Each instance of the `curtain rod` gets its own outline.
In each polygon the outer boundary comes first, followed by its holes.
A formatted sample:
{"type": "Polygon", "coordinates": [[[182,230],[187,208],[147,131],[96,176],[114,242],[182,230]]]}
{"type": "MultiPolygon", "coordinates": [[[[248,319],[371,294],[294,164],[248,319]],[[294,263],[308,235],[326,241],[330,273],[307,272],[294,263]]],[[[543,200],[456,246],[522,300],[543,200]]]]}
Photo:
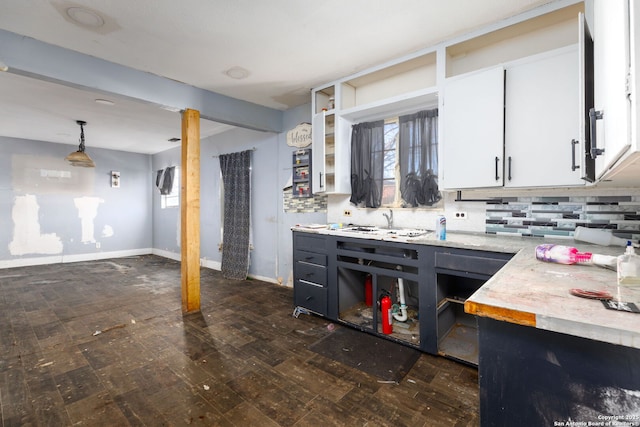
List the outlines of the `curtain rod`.
{"type": "MultiPolygon", "coordinates": [[[[217,158],[221,155],[230,154],[232,153],[222,153],[224,154],[213,155],[212,158],[217,158]]],[[[257,150],[256,147],[252,147],[251,149],[243,150],[244,151],[255,151],[257,150]]]]}

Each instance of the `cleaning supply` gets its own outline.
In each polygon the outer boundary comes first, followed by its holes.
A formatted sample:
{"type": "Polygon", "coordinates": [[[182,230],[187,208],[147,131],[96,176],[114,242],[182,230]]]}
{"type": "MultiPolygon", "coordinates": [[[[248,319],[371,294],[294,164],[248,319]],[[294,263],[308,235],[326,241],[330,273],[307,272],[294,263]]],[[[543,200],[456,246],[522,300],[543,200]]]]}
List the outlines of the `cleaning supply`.
{"type": "Polygon", "coordinates": [[[551,244],[543,244],[536,247],[536,258],[541,261],[558,263],[563,264],[589,264],[605,268],[616,271],[618,257],[598,254],[594,254],[589,252],[581,252],[575,247],[551,244]]]}
{"type": "Polygon", "coordinates": [[[366,306],[371,307],[373,304],[372,280],[372,276],[371,274],[367,274],[365,278],[365,302],[366,306]]]}
{"type": "Polygon", "coordinates": [[[629,241],[626,248],[625,253],[617,258],[617,281],[618,285],[627,286],[640,286],[640,256],[636,254],[631,242],[629,241]]]}
{"type": "Polygon", "coordinates": [[[609,269],[615,271],[617,270],[617,256],[612,256],[597,254],[592,254],[591,258],[590,263],[597,266],[609,269]]]}
{"type": "Polygon", "coordinates": [[[442,240],[442,241],[446,240],[446,217],[442,215],[439,215],[436,219],[436,228],[435,233],[437,241],[438,240],[442,240]]]}
{"type": "Polygon", "coordinates": [[[392,334],[393,330],[392,315],[392,301],[389,295],[384,295],[380,300],[381,314],[382,332],[387,335],[392,334]]]}
{"type": "Polygon", "coordinates": [[[537,246],[535,250],[536,258],[541,261],[565,264],[587,263],[591,262],[592,254],[588,252],[580,252],[577,248],[568,246],[552,244],[542,244],[537,246]]]}
{"type": "Polygon", "coordinates": [[[607,230],[588,228],[580,226],[574,230],[574,240],[605,246],[626,246],[628,241],[627,239],[621,238],[613,235],[611,231],[607,230]]]}

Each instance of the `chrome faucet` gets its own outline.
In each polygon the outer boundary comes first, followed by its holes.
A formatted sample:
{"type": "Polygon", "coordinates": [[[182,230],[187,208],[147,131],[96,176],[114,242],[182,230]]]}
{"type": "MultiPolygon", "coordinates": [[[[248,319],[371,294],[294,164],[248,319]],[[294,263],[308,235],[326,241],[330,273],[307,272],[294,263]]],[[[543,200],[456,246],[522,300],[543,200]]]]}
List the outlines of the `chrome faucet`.
{"type": "Polygon", "coordinates": [[[393,212],[390,208],[389,213],[390,214],[383,213],[383,216],[386,218],[387,222],[387,228],[390,229],[393,227],[393,212]]]}

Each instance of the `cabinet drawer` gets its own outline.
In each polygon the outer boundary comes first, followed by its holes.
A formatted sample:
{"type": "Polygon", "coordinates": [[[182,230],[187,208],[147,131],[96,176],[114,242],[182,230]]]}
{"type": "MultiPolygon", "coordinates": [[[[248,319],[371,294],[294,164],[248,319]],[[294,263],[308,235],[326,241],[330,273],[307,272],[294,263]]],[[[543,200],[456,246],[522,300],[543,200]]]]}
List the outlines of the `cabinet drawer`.
{"type": "Polygon", "coordinates": [[[303,262],[296,262],[295,267],[295,279],[303,280],[309,282],[325,287],[327,284],[327,270],[325,266],[314,265],[303,262]]]}
{"type": "Polygon", "coordinates": [[[296,250],[294,253],[294,261],[297,262],[299,261],[322,266],[327,266],[327,255],[300,250],[296,250]]]}
{"type": "Polygon", "coordinates": [[[302,249],[308,250],[313,252],[326,253],[326,242],[327,240],[325,236],[317,235],[306,233],[294,232],[294,244],[293,246],[295,250],[302,249]]]}
{"type": "Polygon", "coordinates": [[[503,259],[496,258],[492,258],[485,256],[479,256],[458,254],[437,252],[435,256],[435,267],[464,272],[482,274],[490,276],[494,274],[507,263],[512,255],[504,254],[503,259]]]}
{"type": "Polygon", "coordinates": [[[294,305],[303,307],[319,314],[326,315],[327,313],[327,289],[311,283],[307,283],[302,280],[296,280],[294,286],[294,305]]]}

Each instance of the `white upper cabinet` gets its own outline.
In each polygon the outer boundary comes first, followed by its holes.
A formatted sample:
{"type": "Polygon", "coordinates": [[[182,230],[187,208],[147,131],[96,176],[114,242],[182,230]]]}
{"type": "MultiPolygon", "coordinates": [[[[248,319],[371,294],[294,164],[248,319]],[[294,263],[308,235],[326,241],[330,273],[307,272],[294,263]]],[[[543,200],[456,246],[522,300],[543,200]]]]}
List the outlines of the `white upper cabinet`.
{"type": "MultiPolygon", "coordinates": [[[[312,99],[314,192],[350,193],[350,146],[351,124],[389,118],[439,106],[439,185],[444,190],[477,188],[577,186],[596,180],[595,163],[590,154],[588,111],[593,105],[593,51],[589,33],[583,21],[584,2],[575,0],[559,0],[474,32],[338,80],[314,90],[312,99]]],[[[586,0],[606,3],[624,0],[586,0]]],[[[623,13],[614,8],[613,14],[623,13]]]]}
{"type": "Polygon", "coordinates": [[[494,68],[448,79],[444,87],[444,94],[441,137],[443,141],[440,161],[442,165],[441,184],[443,188],[455,189],[502,186],[504,109],[504,70],[501,66],[494,68]]]}
{"type": "MultiPolygon", "coordinates": [[[[574,6],[555,15],[537,18],[538,34],[532,35],[531,26],[527,24],[522,30],[527,38],[513,36],[519,32],[514,28],[499,37],[495,33],[487,46],[477,50],[490,53],[491,60],[500,62],[499,66],[447,78],[444,83],[441,143],[442,147],[441,180],[443,188],[452,190],[473,188],[571,186],[584,185],[590,167],[586,155],[586,90],[589,86],[584,79],[588,71],[585,65],[591,56],[586,53],[584,19],[574,6]],[[524,57],[514,58],[515,47],[507,49],[502,42],[495,43],[505,36],[505,43],[523,44],[525,52],[536,52],[542,46],[547,50],[524,57]],[[551,31],[559,35],[556,41],[560,47],[549,49],[548,38],[541,35],[551,31]],[[574,15],[570,18],[566,17],[567,12],[574,15]]],[[[450,55],[457,69],[465,71],[469,68],[463,61],[473,64],[486,64],[485,56],[458,54],[464,48],[475,47],[469,42],[450,47],[450,55]],[[483,62],[477,58],[467,59],[468,56],[480,56],[483,62]]]]}
{"type": "Polygon", "coordinates": [[[313,172],[312,187],[312,193],[331,193],[350,194],[350,144],[349,139],[350,125],[338,115],[341,91],[339,86],[332,85],[314,91],[312,123],[312,168],[313,172]]]}
{"type": "Polygon", "coordinates": [[[580,110],[580,85],[578,81],[578,48],[574,46],[522,60],[511,64],[450,79],[445,83],[442,139],[443,187],[449,189],[500,187],[535,187],[569,185],[583,185],[584,131],[584,110],[580,110]]]}
{"type": "Polygon", "coordinates": [[[350,194],[350,131],[351,127],[349,123],[334,113],[327,110],[314,115],[312,125],[312,167],[313,172],[312,187],[313,193],[331,193],[350,194]]]}
{"type": "Polygon", "coordinates": [[[584,151],[584,110],[580,111],[581,87],[578,80],[578,50],[575,46],[569,49],[565,48],[551,54],[522,61],[507,68],[506,73],[505,100],[505,160],[504,185],[512,187],[524,187],[574,185],[584,185],[582,178],[584,151]]]}
{"type": "Polygon", "coordinates": [[[597,148],[596,173],[603,183],[609,181],[619,186],[636,186],[640,179],[640,145],[638,135],[638,71],[640,19],[640,6],[637,1],[619,0],[592,0],[587,3],[587,7],[592,7],[593,19],[595,70],[595,103],[594,116],[599,118],[594,122],[597,148]]]}
{"type": "Polygon", "coordinates": [[[326,138],[325,113],[319,113],[312,116],[312,169],[313,173],[312,180],[312,194],[320,193],[325,191],[326,170],[325,163],[325,144],[326,138]]]}
{"type": "Polygon", "coordinates": [[[628,2],[624,0],[607,0],[594,2],[594,54],[596,59],[595,66],[595,110],[602,115],[602,119],[596,121],[597,131],[595,141],[598,150],[603,150],[596,159],[597,172],[601,173],[608,169],[629,148],[630,138],[630,105],[628,96],[627,81],[629,70],[629,51],[628,2]]]}
{"type": "Polygon", "coordinates": [[[415,112],[423,109],[436,107],[438,102],[436,85],[436,53],[432,51],[413,55],[343,79],[313,91],[312,106],[313,192],[331,194],[351,194],[351,173],[350,142],[352,124],[368,121],[378,120],[415,112]]]}

